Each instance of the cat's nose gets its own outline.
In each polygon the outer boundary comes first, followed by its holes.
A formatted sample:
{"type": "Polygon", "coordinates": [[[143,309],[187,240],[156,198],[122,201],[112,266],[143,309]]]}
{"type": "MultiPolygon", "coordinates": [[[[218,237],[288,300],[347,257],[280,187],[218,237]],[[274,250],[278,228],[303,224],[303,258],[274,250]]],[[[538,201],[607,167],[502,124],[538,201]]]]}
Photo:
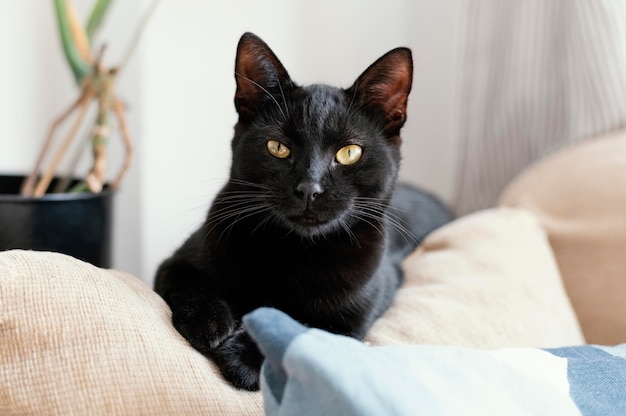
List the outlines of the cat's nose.
{"type": "Polygon", "coordinates": [[[299,183],[296,187],[296,194],[301,198],[306,201],[311,202],[318,198],[323,192],[323,188],[319,183],[315,181],[307,180],[299,183]]]}

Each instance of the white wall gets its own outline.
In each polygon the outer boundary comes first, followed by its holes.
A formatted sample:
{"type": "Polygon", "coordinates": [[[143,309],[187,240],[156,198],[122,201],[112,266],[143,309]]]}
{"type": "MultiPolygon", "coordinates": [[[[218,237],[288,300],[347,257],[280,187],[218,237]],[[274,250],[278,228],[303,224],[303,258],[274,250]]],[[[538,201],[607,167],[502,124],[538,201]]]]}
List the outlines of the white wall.
{"type": "MultiPolygon", "coordinates": [[[[409,120],[404,131],[405,160],[402,177],[436,191],[446,199],[451,197],[454,174],[454,140],[457,51],[462,28],[457,24],[461,0],[388,0],[384,2],[342,1],[237,0],[220,2],[197,0],[162,0],[145,33],[138,51],[120,79],[119,90],[129,104],[129,123],[137,145],[136,162],[117,200],[115,266],[132,272],[149,282],[158,264],[202,221],[211,198],[225,180],[230,162],[229,143],[236,118],[233,103],[235,85],[233,72],[236,44],[243,31],[253,31],[263,38],[279,56],[295,81],[300,83],[323,82],[346,87],[374,60],[394,46],[409,46],[414,50],[415,76],[409,111],[409,120]]],[[[0,171],[20,171],[31,165],[37,146],[49,122],[76,92],[61,56],[50,4],[34,0],[23,0],[19,2],[0,2],[0,50],[6,54],[0,69],[0,122],[5,134],[0,152],[0,171]]],[[[112,64],[118,59],[147,0],[140,2],[115,2],[100,39],[106,39],[110,45],[107,56],[112,64]]],[[[76,0],[83,11],[92,1],[76,0]]]]}

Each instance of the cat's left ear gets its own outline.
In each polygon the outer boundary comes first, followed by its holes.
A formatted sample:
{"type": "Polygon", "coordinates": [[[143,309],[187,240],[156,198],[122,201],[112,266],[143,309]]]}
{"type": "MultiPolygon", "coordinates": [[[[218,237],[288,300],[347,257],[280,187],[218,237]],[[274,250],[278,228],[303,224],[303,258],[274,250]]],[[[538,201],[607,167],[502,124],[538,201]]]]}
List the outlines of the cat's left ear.
{"type": "Polygon", "coordinates": [[[274,102],[283,93],[282,89],[293,84],[286,70],[274,53],[264,41],[252,33],[245,33],[241,38],[238,45],[235,69],[236,86],[235,105],[238,112],[243,118],[250,118],[254,116],[258,107],[265,99],[272,98],[274,102]]]}
{"type": "Polygon", "coordinates": [[[406,119],[408,96],[411,90],[413,73],[413,64],[411,51],[407,48],[396,48],[381,57],[362,73],[348,92],[354,94],[356,98],[369,109],[383,117],[385,133],[391,136],[398,135],[400,129],[404,124],[406,119]]]}

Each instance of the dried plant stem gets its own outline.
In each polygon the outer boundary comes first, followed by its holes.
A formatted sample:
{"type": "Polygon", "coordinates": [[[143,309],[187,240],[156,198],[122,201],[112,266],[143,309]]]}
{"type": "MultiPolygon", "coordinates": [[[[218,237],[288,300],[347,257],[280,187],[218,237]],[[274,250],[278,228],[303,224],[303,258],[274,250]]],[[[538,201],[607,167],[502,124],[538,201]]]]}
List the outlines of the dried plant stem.
{"type": "Polygon", "coordinates": [[[100,93],[98,95],[98,113],[95,125],[91,134],[93,161],[93,165],[86,178],[87,185],[90,191],[96,193],[100,192],[104,186],[105,180],[107,157],[106,145],[110,135],[109,116],[110,109],[109,107],[112,101],[113,91],[113,78],[102,78],[100,93]]]}
{"type": "Polygon", "coordinates": [[[43,174],[41,178],[37,184],[33,193],[33,196],[40,197],[45,193],[63,157],[77,133],[80,126],[86,114],[90,102],[94,95],[94,91],[90,88],[86,88],[77,106],[79,113],[65,139],[61,145],[47,170],[43,174]]]}
{"type": "Polygon", "coordinates": [[[89,190],[94,193],[100,193],[104,185],[107,159],[106,144],[105,142],[99,140],[92,145],[94,158],[94,163],[90,171],[85,180],[86,183],[89,190]]]}
{"type": "MultiPolygon", "coordinates": [[[[53,191],[54,193],[58,193],[65,192],[68,188],[73,178],[73,173],[75,172],[79,162],[87,147],[91,142],[90,138],[83,140],[79,147],[75,151],[75,152],[68,165],[68,169],[66,174],[62,180],[58,181],[53,191]]],[[[95,124],[95,120],[94,122],[91,124],[95,124]]]]}
{"type": "Polygon", "coordinates": [[[124,111],[124,106],[120,100],[116,99],[113,103],[113,109],[118,119],[122,137],[125,147],[125,159],[112,186],[113,189],[117,189],[133,161],[134,154],[133,153],[133,144],[128,128],[124,111]]]}
{"type": "Polygon", "coordinates": [[[43,160],[49,149],[53,140],[54,134],[60,125],[84,102],[85,91],[79,98],[59,116],[54,120],[49,129],[44,144],[41,149],[34,168],[22,185],[21,194],[23,196],[32,196],[34,192],[35,183],[40,171],[43,160]]]}

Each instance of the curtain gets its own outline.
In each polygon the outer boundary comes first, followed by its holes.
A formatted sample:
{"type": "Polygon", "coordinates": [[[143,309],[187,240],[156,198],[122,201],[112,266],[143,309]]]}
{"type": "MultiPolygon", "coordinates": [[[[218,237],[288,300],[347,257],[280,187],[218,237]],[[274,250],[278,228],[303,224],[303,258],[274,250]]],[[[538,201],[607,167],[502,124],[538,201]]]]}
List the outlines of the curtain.
{"type": "Polygon", "coordinates": [[[464,9],[465,28],[462,46],[459,124],[460,157],[458,164],[454,206],[459,215],[495,205],[505,185],[527,165],[560,147],[626,125],[626,0],[535,0],[513,1],[491,0],[468,0],[464,9]]]}

